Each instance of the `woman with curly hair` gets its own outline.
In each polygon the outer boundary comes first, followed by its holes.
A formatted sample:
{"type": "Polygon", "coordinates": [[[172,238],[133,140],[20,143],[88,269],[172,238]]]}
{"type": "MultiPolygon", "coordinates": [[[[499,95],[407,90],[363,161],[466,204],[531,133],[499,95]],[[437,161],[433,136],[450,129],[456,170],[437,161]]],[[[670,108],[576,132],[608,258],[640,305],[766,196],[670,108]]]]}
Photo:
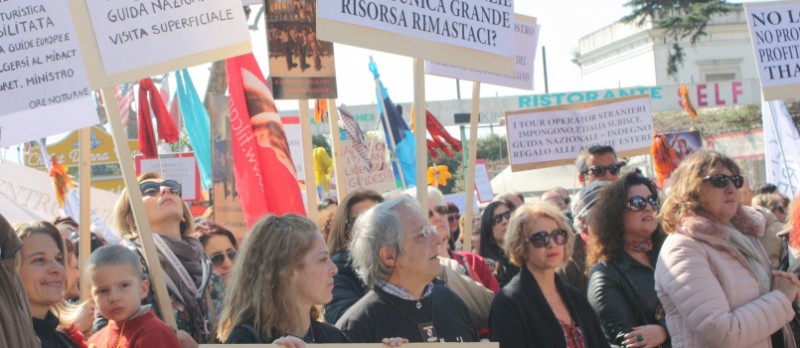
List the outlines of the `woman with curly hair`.
{"type": "Polygon", "coordinates": [[[315,223],[308,219],[294,214],[279,216],[270,215],[257,222],[252,228],[241,249],[241,256],[236,261],[220,320],[219,338],[226,343],[271,343],[292,346],[301,346],[305,343],[349,343],[347,337],[335,327],[322,321],[321,306],[331,300],[335,274],[338,270],[329,257],[329,251],[315,223]]]}
{"type": "Polygon", "coordinates": [[[664,320],[664,313],[655,290],[654,269],[659,251],[665,237],[659,227],[657,216],[659,205],[657,188],[651,180],[635,172],[631,172],[621,177],[602,190],[591,214],[589,229],[587,264],[589,270],[588,298],[602,325],[607,340],[612,344],[633,347],[651,347],[668,346],[669,337],[664,320]]]}

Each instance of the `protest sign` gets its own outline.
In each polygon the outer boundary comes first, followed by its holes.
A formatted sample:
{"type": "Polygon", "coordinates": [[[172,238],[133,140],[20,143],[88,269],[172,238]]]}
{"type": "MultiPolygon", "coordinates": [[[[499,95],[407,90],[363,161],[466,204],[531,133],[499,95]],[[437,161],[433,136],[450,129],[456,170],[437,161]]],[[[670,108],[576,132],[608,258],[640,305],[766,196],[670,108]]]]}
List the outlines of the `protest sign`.
{"type": "MultiPolygon", "coordinates": [[[[364,144],[363,148],[359,151],[352,138],[341,139],[342,151],[342,156],[345,178],[345,195],[359,188],[371,189],[381,193],[390,191],[397,188],[391,165],[386,163],[386,145],[384,141],[373,136],[362,140],[364,144]],[[371,162],[367,163],[364,158],[366,156],[371,162]]],[[[342,134],[345,138],[347,134],[342,134]]]]}
{"type": "Polygon", "coordinates": [[[176,181],[180,183],[182,187],[182,200],[189,202],[203,199],[200,186],[199,172],[194,153],[189,152],[185,153],[163,154],[156,158],[145,158],[141,155],[135,156],[136,171],[137,175],[147,172],[155,172],[160,174],[164,179],[168,179],[176,181]]]}
{"type": "Polygon", "coordinates": [[[593,145],[608,145],[614,147],[619,157],[648,153],[653,139],[653,126],[649,95],[628,97],[594,102],[516,111],[506,113],[509,153],[512,171],[532,169],[573,163],[582,149],[593,145]]]}
{"type": "Polygon", "coordinates": [[[87,77],[67,0],[9,0],[0,2],[0,40],[0,101],[0,148],[92,125],[99,122],[90,91],[87,77]]]}
{"type": "Polygon", "coordinates": [[[295,168],[296,174],[296,178],[299,180],[304,180],[305,176],[303,151],[300,121],[299,116],[292,116],[288,117],[281,117],[281,120],[288,144],[291,158],[295,168]]]}
{"type": "Polygon", "coordinates": [[[451,64],[429,61],[425,61],[426,73],[429,74],[480,82],[501,86],[530,90],[534,88],[533,81],[534,63],[538,45],[538,39],[541,27],[535,23],[537,18],[516,14],[514,29],[515,33],[514,42],[515,70],[513,74],[499,74],[483,70],[456,66],[451,64]]]}
{"type": "MultiPolygon", "coordinates": [[[[454,204],[459,208],[459,213],[460,211],[463,215],[466,210],[467,195],[466,192],[459,192],[461,193],[456,193],[444,195],[445,201],[450,202],[454,204]]],[[[480,209],[478,207],[479,203],[476,196],[473,194],[473,203],[472,207],[473,209],[473,213],[477,213],[480,209]]]]}
{"type": "Polygon", "coordinates": [[[489,175],[485,160],[476,160],[475,169],[475,188],[477,192],[478,196],[478,200],[482,203],[491,201],[494,197],[494,193],[491,184],[491,179],[489,175]]]}
{"type": "Polygon", "coordinates": [[[288,1],[273,1],[266,4],[266,13],[267,39],[269,51],[269,62],[270,80],[275,99],[314,99],[337,98],[337,90],[334,59],[334,47],[332,42],[317,40],[316,17],[316,0],[297,0],[292,2],[288,1]]]}
{"type": "Polygon", "coordinates": [[[370,0],[331,0],[318,2],[317,29],[321,39],[403,55],[505,74],[514,74],[514,25],[513,0],[450,0],[416,1],[370,0]]]}
{"type": "Polygon", "coordinates": [[[143,77],[156,75],[186,67],[239,55],[250,52],[250,36],[241,0],[221,0],[209,1],[187,0],[179,1],[157,0],[145,0],[133,2],[126,0],[108,0],[104,1],[71,1],[78,34],[81,38],[82,51],[86,52],[87,65],[91,85],[96,88],[137,80],[143,77]]]}
{"type": "Polygon", "coordinates": [[[797,25],[800,20],[800,2],[771,2],[767,3],[748,3],[744,6],[762,88],[764,101],[794,98],[798,97],[797,89],[800,82],[800,29],[797,25]]]}

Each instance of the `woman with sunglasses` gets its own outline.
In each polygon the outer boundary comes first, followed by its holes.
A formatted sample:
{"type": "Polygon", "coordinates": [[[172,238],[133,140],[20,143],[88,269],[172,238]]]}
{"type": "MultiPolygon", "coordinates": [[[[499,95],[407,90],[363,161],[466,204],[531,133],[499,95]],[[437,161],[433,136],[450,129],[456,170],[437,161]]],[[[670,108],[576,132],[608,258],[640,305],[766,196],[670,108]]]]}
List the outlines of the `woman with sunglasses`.
{"type": "MultiPolygon", "coordinates": [[[[181,197],[182,191],[181,186],[177,181],[162,178],[159,174],[150,172],[143,174],[137,178],[142,195],[146,215],[152,231],[160,262],[163,268],[169,295],[175,315],[179,330],[184,331],[197,343],[213,343],[216,335],[215,329],[216,323],[211,319],[216,317],[212,297],[211,266],[201,243],[191,236],[193,230],[191,213],[181,197]]],[[[122,192],[114,210],[114,223],[117,231],[123,239],[123,244],[143,255],[139,242],[139,236],[133,216],[127,187],[122,192]]],[[[153,304],[155,299],[152,288],[146,300],[153,304]]],[[[184,339],[183,333],[179,333],[179,341],[184,339]]],[[[150,277],[144,262],[146,277],[150,277]]],[[[160,315],[158,306],[154,306],[156,313],[160,315]]]]}
{"type": "Polygon", "coordinates": [[[556,269],[569,258],[574,240],[574,234],[570,233],[568,222],[558,208],[548,203],[538,202],[518,208],[511,217],[505,237],[505,247],[512,262],[520,268],[520,272],[495,296],[490,313],[490,328],[492,340],[500,343],[500,348],[535,347],[577,347],[582,348],[609,347],[596,316],[583,293],[562,281],[556,274],[556,269]]]}
{"type": "Polygon", "coordinates": [[[337,266],[338,271],[334,278],[333,299],[325,305],[325,320],[329,323],[336,323],[341,316],[369,290],[358,277],[354,270],[348,249],[352,236],[351,232],[354,224],[359,215],[375,205],[385,200],[377,191],[366,189],[357,189],[349,194],[341,201],[333,218],[330,232],[327,238],[327,242],[333,263],[337,266]]]}
{"type": "Polygon", "coordinates": [[[624,175],[603,189],[591,213],[586,264],[590,268],[588,286],[588,299],[600,320],[607,340],[614,345],[632,347],[668,347],[668,334],[664,320],[664,313],[654,288],[654,268],[664,235],[660,230],[657,218],[659,204],[657,188],[651,180],[635,172],[624,175]]]}
{"type": "Polygon", "coordinates": [[[504,245],[504,239],[511,214],[514,208],[511,204],[504,201],[494,201],[488,205],[482,213],[481,222],[481,229],[479,255],[486,259],[492,260],[496,265],[494,274],[500,287],[504,286],[519,272],[519,268],[510,261],[503,249],[504,245]]]}
{"type": "Polygon", "coordinates": [[[236,239],[232,232],[221,226],[203,219],[197,221],[194,227],[194,237],[200,241],[211,263],[213,273],[220,278],[223,284],[227,285],[230,278],[231,272],[238,252],[236,239]]]}
{"type": "Polygon", "coordinates": [[[738,205],[737,189],[743,186],[743,178],[738,165],[730,158],[714,151],[699,150],[683,160],[672,176],[669,191],[659,214],[663,228],[668,234],[659,256],[655,271],[655,288],[666,314],[666,320],[673,347],[795,347],[795,342],[786,325],[796,315],[791,304],[797,299],[799,290],[797,276],[781,272],[770,272],[768,259],[759,239],[765,228],[763,217],[751,208],[738,205]]]}

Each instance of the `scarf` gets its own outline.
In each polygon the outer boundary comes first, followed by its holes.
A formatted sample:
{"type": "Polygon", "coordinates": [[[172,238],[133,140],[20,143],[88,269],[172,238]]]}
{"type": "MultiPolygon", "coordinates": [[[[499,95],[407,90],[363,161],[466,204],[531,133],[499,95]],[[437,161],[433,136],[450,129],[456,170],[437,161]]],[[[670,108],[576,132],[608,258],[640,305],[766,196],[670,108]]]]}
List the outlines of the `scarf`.
{"type": "Polygon", "coordinates": [[[139,138],[139,149],[145,158],[150,158],[157,157],[157,140],[154,133],[153,122],[151,118],[150,110],[151,106],[157,122],[159,137],[169,143],[173,143],[177,141],[179,137],[178,131],[164,103],[158,90],[150,77],[139,81],[139,126],[138,130],[139,138]]]}
{"type": "MultiPolygon", "coordinates": [[[[161,238],[175,255],[186,270],[195,285],[199,290],[204,292],[206,290],[200,288],[204,282],[202,275],[202,263],[206,256],[202,245],[198,240],[186,237],[179,240],[168,236],[160,235],[161,238]]],[[[177,288],[180,296],[183,300],[184,310],[188,312],[188,318],[194,328],[195,333],[205,334],[206,330],[206,309],[204,303],[204,298],[197,299],[197,294],[192,292],[182,281],[177,269],[169,262],[166,257],[159,252],[159,259],[168,278],[171,279],[177,288]]]]}
{"type": "Polygon", "coordinates": [[[626,241],[624,248],[628,250],[640,252],[647,252],[652,250],[653,246],[652,239],[649,237],[644,240],[638,242],[630,241],[626,241]]]}
{"type": "Polygon", "coordinates": [[[729,239],[743,255],[754,272],[760,285],[762,295],[770,291],[771,287],[771,275],[768,269],[764,265],[761,258],[758,254],[755,247],[746,236],[732,225],[728,224],[726,227],[729,233],[729,239]]]}

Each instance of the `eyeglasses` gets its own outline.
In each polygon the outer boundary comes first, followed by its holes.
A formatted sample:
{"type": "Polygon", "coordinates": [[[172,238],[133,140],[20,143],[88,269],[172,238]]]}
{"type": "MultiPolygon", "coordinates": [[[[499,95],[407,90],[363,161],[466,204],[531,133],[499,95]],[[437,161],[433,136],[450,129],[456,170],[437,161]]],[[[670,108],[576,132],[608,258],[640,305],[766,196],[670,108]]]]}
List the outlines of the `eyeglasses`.
{"type": "Polygon", "coordinates": [[[448,215],[448,222],[450,222],[450,223],[458,221],[458,220],[460,216],[456,214],[454,215],[448,215]]]}
{"type": "Polygon", "coordinates": [[[509,220],[512,213],[510,210],[505,212],[494,215],[493,219],[494,225],[498,225],[498,224],[502,223],[503,220],[509,220]]]}
{"type": "Polygon", "coordinates": [[[593,176],[597,177],[605,175],[607,170],[611,175],[618,175],[622,167],[624,167],[627,163],[623,161],[609,166],[597,166],[590,168],[583,172],[584,175],[590,174],[593,176]]]}
{"type": "Polygon", "coordinates": [[[429,218],[431,218],[434,216],[434,212],[435,212],[441,215],[446,216],[449,214],[449,209],[448,207],[443,205],[444,206],[437,206],[429,210],[429,218]]]}
{"type": "Polygon", "coordinates": [[[221,266],[224,262],[226,257],[232,262],[234,262],[238,252],[236,249],[228,249],[224,252],[217,252],[211,255],[210,254],[210,259],[213,266],[217,267],[221,266]]]}
{"type": "Polygon", "coordinates": [[[158,195],[161,191],[161,187],[167,187],[172,195],[182,196],[182,188],[181,184],[176,181],[172,180],[165,180],[160,183],[155,182],[151,181],[146,181],[139,184],[142,194],[148,196],[154,196],[158,195]]]}
{"type": "Polygon", "coordinates": [[[653,209],[657,211],[659,207],[658,197],[655,195],[651,195],[646,198],[639,196],[635,196],[630,198],[627,202],[627,209],[633,212],[638,212],[642,211],[646,209],[648,202],[653,209]]]}
{"type": "Polygon", "coordinates": [[[567,231],[563,229],[555,229],[550,233],[543,231],[536,232],[531,235],[527,240],[536,248],[543,248],[549,245],[550,241],[554,242],[557,245],[562,245],[566,244],[568,237],[567,231]]]}
{"type": "Polygon", "coordinates": [[[418,242],[424,242],[437,235],[436,227],[432,225],[425,225],[420,232],[414,233],[413,238],[418,242]]]}
{"type": "Polygon", "coordinates": [[[714,187],[719,188],[725,188],[727,185],[729,180],[731,181],[736,189],[742,188],[744,183],[744,178],[740,175],[734,175],[730,176],[722,174],[717,174],[704,177],[702,181],[709,181],[714,187]]]}

